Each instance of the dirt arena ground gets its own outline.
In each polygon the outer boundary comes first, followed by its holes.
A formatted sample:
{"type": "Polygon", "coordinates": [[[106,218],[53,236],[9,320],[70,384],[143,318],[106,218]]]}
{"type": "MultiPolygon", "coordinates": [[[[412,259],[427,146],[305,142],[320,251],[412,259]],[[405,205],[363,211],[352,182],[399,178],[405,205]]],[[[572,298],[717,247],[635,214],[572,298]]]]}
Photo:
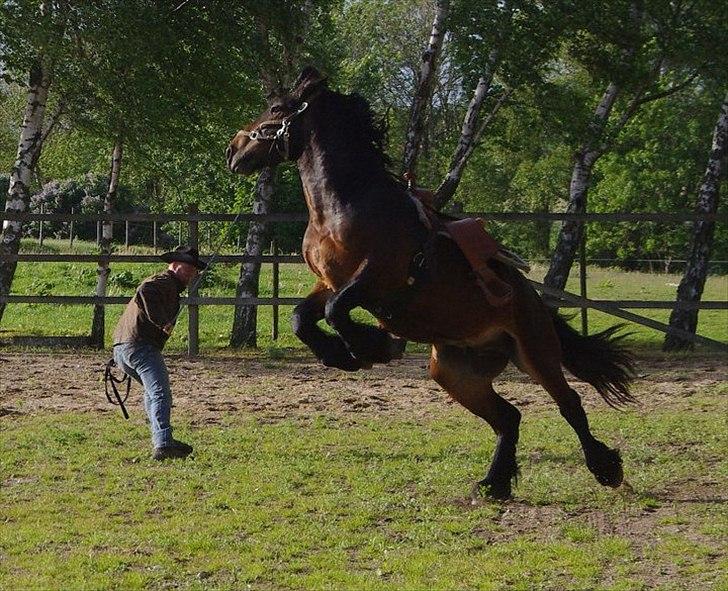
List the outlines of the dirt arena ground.
{"type": "MultiPolygon", "coordinates": [[[[319,414],[378,416],[384,413],[417,418],[435,416],[452,402],[443,390],[427,376],[427,356],[414,356],[366,371],[348,373],[323,367],[312,358],[271,359],[217,355],[192,359],[182,355],[167,355],[177,416],[188,415],[194,423],[216,423],[226,413],[253,413],[268,421],[319,414]]],[[[0,352],[0,415],[49,411],[119,412],[106,401],[103,392],[103,368],[109,353],[56,352],[52,354],[0,352]]],[[[706,354],[677,358],[655,354],[638,358],[638,376],[634,388],[643,411],[659,407],[678,407],[685,404],[685,399],[707,386],[728,382],[728,361],[720,354],[706,354]]],[[[549,396],[526,376],[509,367],[496,382],[497,390],[525,412],[531,407],[555,407],[549,396]]],[[[587,385],[574,380],[574,387],[583,394],[585,406],[605,406],[598,395],[587,385]]],[[[134,385],[128,406],[141,412],[141,389],[134,385]]]]}

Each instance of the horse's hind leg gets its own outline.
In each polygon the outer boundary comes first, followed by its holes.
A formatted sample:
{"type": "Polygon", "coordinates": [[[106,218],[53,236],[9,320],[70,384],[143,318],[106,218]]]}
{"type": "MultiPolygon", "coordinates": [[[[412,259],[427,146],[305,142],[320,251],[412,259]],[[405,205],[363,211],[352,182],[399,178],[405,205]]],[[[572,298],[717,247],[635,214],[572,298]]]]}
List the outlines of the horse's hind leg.
{"type": "Polygon", "coordinates": [[[558,405],[561,414],[575,431],[579,439],[584,453],[587,466],[600,484],[612,487],[618,487],[623,479],[622,461],[618,451],[610,448],[593,436],[590,430],[587,417],[582,405],[578,393],[571,388],[565,379],[561,365],[561,345],[551,320],[544,309],[543,317],[529,318],[528,327],[523,328],[519,333],[510,335],[516,340],[517,350],[517,364],[520,369],[528,374],[548,392],[558,405]]]}
{"type": "Polygon", "coordinates": [[[327,334],[316,325],[324,316],[325,306],[334,293],[319,281],[315,287],[312,293],[301,303],[294,308],[292,319],[292,324],[294,332],[301,341],[306,344],[321,362],[325,365],[351,371],[355,371],[362,368],[363,364],[351,355],[341,338],[335,335],[327,334]]]}
{"type": "Polygon", "coordinates": [[[503,371],[509,360],[508,355],[500,351],[481,351],[477,356],[471,351],[459,347],[437,345],[433,346],[429,369],[431,377],[445,389],[449,395],[473,413],[487,421],[497,435],[497,443],[492,462],[484,479],[476,483],[473,490],[474,495],[482,490],[487,494],[495,498],[504,499],[511,495],[511,482],[517,475],[516,448],[518,440],[521,414],[515,407],[496,393],[492,385],[492,380],[503,371]]]}

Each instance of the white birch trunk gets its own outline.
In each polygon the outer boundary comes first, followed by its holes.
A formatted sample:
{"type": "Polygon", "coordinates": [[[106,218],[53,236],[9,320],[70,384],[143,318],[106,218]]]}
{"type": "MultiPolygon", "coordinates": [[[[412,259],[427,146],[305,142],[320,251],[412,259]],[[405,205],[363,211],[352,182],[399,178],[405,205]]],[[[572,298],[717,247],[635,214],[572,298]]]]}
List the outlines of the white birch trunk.
{"type": "Polygon", "coordinates": [[[449,9],[449,0],[437,0],[435,16],[427,49],[423,53],[415,96],[411,107],[410,118],[406,134],[403,162],[403,171],[408,172],[414,172],[419,153],[426,111],[431,99],[437,67],[437,62],[441,52],[445,31],[445,22],[449,9]]]}
{"type": "MultiPolygon", "coordinates": [[[[681,303],[695,303],[700,302],[707,274],[711,252],[715,226],[714,221],[696,221],[693,227],[693,235],[684,275],[678,287],[676,302],[681,303]]],[[[720,178],[723,172],[722,166],[728,152],[728,92],[722,104],[714,131],[711,151],[706,171],[699,191],[696,209],[696,213],[715,213],[718,207],[720,178]]],[[[669,326],[695,334],[698,320],[698,310],[688,310],[675,307],[670,315],[669,326]]],[[[663,350],[693,349],[694,343],[668,331],[663,344],[663,350]]]]}
{"type": "MultiPolygon", "coordinates": [[[[111,213],[115,204],[123,153],[123,141],[118,137],[112,152],[111,166],[108,189],[104,201],[104,213],[111,213]]],[[[93,346],[100,349],[104,348],[105,322],[105,304],[95,304],[92,322],[90,341],[93,346]]],[[[101,258],[97,268],[97,282],[95,294],[98,297],[106,297],[108,278],[110,271],[107,259],[101,258]]],[[[113,222],[108,221],[102,223],[102,234],[100,246],[100,252],[101,256],[110,254],[113,237],[113,222]]]]}
{"type": "MultiPolygon", "coordinates": [[[[11,171],[9,188],[5,208],[5,212],[21,213],[27,210],[30,199],[29,187],[30,187],[34,164],[38,159],[42,147],[43,129],[43,122],[47,101],[50,82],[50,76],[45,64],[41,61],[30,70],[27,98],[15,162],[11,171]]],[[[17,255],[19,250],[22,228],[21,222],[5,220],[0,239],[0,255],[17,255]]],[[[5,296],[9,294],[17,265],[17,261],[0,260],[0,296],[5,296]]],[[[4,313],[6,304],[0,302],[0,322],[4,313]]]]}
{"type": "MultiPolygon", "coordinates": [[[[234,311],[233,325],[230,338],[230,347],[257,347],[257,306],[236,304],[234,311]]],[[[274,193],[274,172],[272,168],[266,166],[261,172],[258,178],[255,190],[255,199],[253,205],[253,213],[260,214],[266,214],[270,212],[272,198],[274,193]]],[[[258,297],[259,289],[260,263],[256,261],[242,263],[236,291],[236,298],[253,297],[258,297]]],[[[268,230],[268,224],[264,222],[258,222],[252,221],[249,227],[246,243],[245,254],[251,256],[260,256],[263,252],[267,240],[268,230]]]]}
{"type": "Polygon", "coordinates": [[[510,95],[510,91],[504,94],[478,128],[476,129],[477,120],[492,83],[498,58],[497,50],[492,50],[489,55],[486,72],[479,80],[475,89],[464,118],[458,145],[453,155],[448,172],[436,191],[434,201],[434,207],[439,210],[453,197],[461,179],[463,170],[475,148],[479,142],[486,127],[493,119],[506,99],[510,95]]]}
{"type": "MultiPolygon", "coordinates": [[[[601,147],[604,131],[620,89],[615,83],[611,82],[601,98],[588,127],[587,136],[575,160],[571,178],[567,213],[584,213],[586,209],[588,191],[594,165],[603,152],[601,147]]],[[[583,234],[583,223],[568,220],[562,223],[549,269],[544,279],[545,285],[559,289],[564,289],[583,234]]]]}

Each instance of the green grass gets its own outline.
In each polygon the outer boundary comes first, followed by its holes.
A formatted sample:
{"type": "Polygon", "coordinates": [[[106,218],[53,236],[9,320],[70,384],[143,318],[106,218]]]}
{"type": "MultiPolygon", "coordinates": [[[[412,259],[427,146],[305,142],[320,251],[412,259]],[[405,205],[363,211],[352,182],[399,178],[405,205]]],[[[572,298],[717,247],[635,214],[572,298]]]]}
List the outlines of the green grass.
{"type": "MultiPolygon", "coordinates": [[[[96,280],[95,264],[77,263],[19,263],[11,293],[22,295],[93,295],[96,280]]],[[[69,306],[30,304],[13,304],[8,306],[1,326],[5,334],[84,335],[90,331],[92,308],[88,306],[69,306]]],[[[591,267],[588,271],[588,296],[597,299],[619,299],[674,300],[680,275],[639,273],[591,267]]],[[[233,313],[232,306],[207,306],[200,309],[200,343],[203,350],[217,350],[227,346],[233,313]]],[[[303,347],[290,330],[291,306],[281,306],[280,311],[280,337],[276,342],[271,339],[272,309],[264,306],[259,309],[259,346],[265,349],[296,348],[303,347]]],[[[142,264],[119,264],[112,267],[109,294],[131,296],[136,285],[144,278],[162,267],[142,264]]],[[[305,265],[280,265],[280,296],[303,298],[310,290],[315,280],[305,265]]],[[[728,310],[702,310],[699,315],[698,334],[722,341],[728,341],[728,310]]],[[[201,291],[202,295],[234,296],[239,266],[218,264],[214,267],[212,284],[201,291]]],[[[662,343],[663,333],[631,323],[632,343],[641,346],[654,347],[662,343]]],[[[703,296],[703,300],[725,300],[728,295],[728,276],[709,276],[703,296]]],[[[621,320],[601,312],[589,311],[590,332],[601,330],[621,320]]],[[[172,350],[186,350],[186,312],[182,312],[179,326],[167,346],[172,350]]],[[[117,305],[107,307],[106,335],[109,346],[112,331],[124,307],[117,305]]],[[[272,271],[270,265],[264,265],[261,274],[260,297],[272,296],[272,271]]],[[[665,323],[669,317],[669,310],[636,310],[635,312],[665,323]]],[[[42,249],[47,252],[68,252],[68,242],[48,240],[42,249]]],[[[73,251],[79,253],[94,252],[95,246],[91,243],[76,241],[73,251]]],[[[578,292],[578,273],[576,267],[567,286],[568,291],[578,292]]],[[[545,267],[536,267],[529,276],[540,281],[545,271],[545,267]]],[[[23,250],[28,252],[41,250],[31,241],[24,241],[23,250]]],[[[130,252],[151,252],[143,247],[133,247],[130,252]]],[[[576,327],[581,325],[579,317],[572,320],[576,327]]]]}
{"type": "Polygon", "coordinates": [[[192,427],[179,417],[178,435],[196,446],[194,457],[161,465],[148,460],[147,430],[138,415],[127,423],[114,414],[46,414],[5,418],[0,423],[0,589],[123,589],[146,588],[235,589],[648,589],[694,589],[727,588],[725,543],[728,525],[724,504],[710,498],[676,501],[670,492],[705,478],[725,482],[728,471],[724,416],[718,399],[726,390],[718,385],[695,397],[683,409],[617,413],[606,410],[591,413],[594,430],[608,442],[621,442],[631,492],[603,489],[586,472],[573,434],[555,411],[538,411],[525,414],[519,455],[522,471],[515,503],[470,505],[465,499],[470,482],[480,476],[493,450],[493,440],[484,425],[460,410],[444,409],[441,417],[416,421],[394,416],[359,421],[331,416],[271,423],[248,416],[226,416],[222,425],[192,427]],[[599,522],[634,524],[642,520],[650,526],[645,532],[596,527],[599,522]]]}

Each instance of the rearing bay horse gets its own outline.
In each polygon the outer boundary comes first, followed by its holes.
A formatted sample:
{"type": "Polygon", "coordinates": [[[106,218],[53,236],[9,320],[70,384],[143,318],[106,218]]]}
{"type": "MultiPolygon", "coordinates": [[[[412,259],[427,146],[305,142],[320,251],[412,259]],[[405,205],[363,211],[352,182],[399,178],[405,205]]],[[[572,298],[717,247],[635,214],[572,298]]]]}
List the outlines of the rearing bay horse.
{"type": "Polygon", "coordinates": [[[591,384],[612,406],[633,401],[628,389],[633,373],[630,355],[620,346],[614,328],[584,338],[546,306],[518,270],[492,259],[491,270],[513,290],[508,304],[497,307],[488,302],[462,252],[448,237],[437,231],[445,216],[423,209],[391,173],[382,146],[384,134],[374,122],[369,106],[359,95],[343,95],[327,88],[325,79],[314,68],[306,68],[288,95],[274,100],[260,117],[237,133],[226,150],[227,164],[232,172],[246,175],[286,160],[297,161],[310,218],[302,246],[307,265],[319,279],[312,293],[293,312],[294,331],[324,365],[352,371],[401,357],[401,339],[433,344],[428,373],[459,403],[489,423],[498,437],[495,453],[487,475],[473,489],[497,498],[510,497],[512,480],[517,474],[516,451],[521,413],[493,389],[493,381],[510,361],[548,391],[579,438],[588,468],[601,484],[617,488],[623,480],[621,456],[592,435],[579,395],[567,384],[561,364],[579,378],[591,384]],[[379,328],[354,322],[349,315],[355,307],[365,308],[379,320],[379,328]],[[316,324],[324,318],[337,334],[326,333],[316,324]]]}

